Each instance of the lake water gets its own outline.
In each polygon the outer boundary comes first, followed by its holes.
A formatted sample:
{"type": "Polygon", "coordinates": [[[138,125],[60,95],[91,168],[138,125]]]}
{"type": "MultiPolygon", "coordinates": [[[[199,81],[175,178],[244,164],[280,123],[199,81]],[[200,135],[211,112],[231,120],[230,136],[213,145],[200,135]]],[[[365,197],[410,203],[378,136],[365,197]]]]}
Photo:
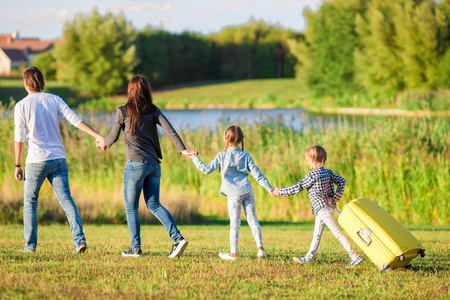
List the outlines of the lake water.
{"type": "MultiPolygon", "coordinates": [[[[238,123],[252,125],[259,123],[283,122],[286,126],[291,128],[296,131],[300,131],[306,127],[315,126],[326,126],[332,123],[337,123],[341,117],[334,115],[327,115],[308,112],[303,109],[202,109],[198,110],[163,110],[163,113],[168,119],[177,131],[188,130],[194,130],[200,128],[205,128],[214,129],[218,126],[223,124],[238,123]]],[[[97,121],[113,124],[115,113],[98,113],[93,116],[89,114],[82,115],[84,120],[88,120],[93,118],[97,121]]],[[[362,123],[361,117],[353,122],[362,123]]]]}

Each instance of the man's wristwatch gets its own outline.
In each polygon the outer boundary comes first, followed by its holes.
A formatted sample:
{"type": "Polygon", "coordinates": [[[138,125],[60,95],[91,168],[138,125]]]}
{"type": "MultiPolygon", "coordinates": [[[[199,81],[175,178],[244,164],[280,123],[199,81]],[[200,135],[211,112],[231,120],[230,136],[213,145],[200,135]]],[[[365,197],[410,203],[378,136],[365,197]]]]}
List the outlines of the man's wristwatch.
{"type": "Polygon", "coordinates": [[[17,167],[21,167],[21,166],[20,162],[19,164],[15,164],[14,166],[17,167]]]}

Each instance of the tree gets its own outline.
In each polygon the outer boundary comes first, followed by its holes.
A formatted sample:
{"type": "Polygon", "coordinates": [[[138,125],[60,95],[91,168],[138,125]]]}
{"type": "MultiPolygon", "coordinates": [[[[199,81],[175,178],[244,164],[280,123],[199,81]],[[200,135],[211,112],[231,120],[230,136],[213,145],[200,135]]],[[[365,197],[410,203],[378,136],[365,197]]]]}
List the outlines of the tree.
{"type": "Polygon", "coordinates": [[[440,74],[445,73],[439,63],[446,60],[442,57],[448,47],[449,41],[448,29],[449,25],[449,1],[442,1],[438,4],[433,0],[399,0],[395,1],[385,0],[372,0],[366,12],[357,17],[357,31],[361,40],[361,46],[356,53],[356,67],[359,81],[368,91],[372,91],[376,94],[388,95],[407,89],[433,89],[440,80],[440,74]]]}
{"type": "Polygon", "coordinates": [[[44,78],[49,79],[55,79],[56,75],[56,60],[53,54],[53,51],[48,51],[37,54],[32,61],[32,65],[35,66],[41,70],[44,76],[44,78]]]}
{"type": "Polygon", "coordinates": [[[55,53],[58,69],[58,78],[68,82],[73,88],[81,92],[96,96],[110,95],[122,91],[128,81],[133,75],[132,71],[137,63],[135,56],[135,48],[133,44],[136,34],[130,23],[127,22],[122,14],[115,16],[110,13],[102,17],[95,8],[91,16],[78,15],[72,23],[66,22],[64,29],[64,41],[55,44],[55,53]]]}
{"type": "Polygon", "coordinates": [[[297,72],[300,72],[307,82],[318,94],[329,95],[340,95],[356,90],[358,87],[354,79],[354,58],[353,54],[358,45],[359,41],[355,28],[355,19],[356,15],[364,10],[364,0],[333,0],[325,2],[316,13],[306,9],[304,13],[308,23],[308,27],[305,31],[305,40],[297,42],[290,40],[289,45],[297,59],[298,63],[297,72]]]}
{"type": "Polygon", "coordinates": [[[140,60],[140,64],[137,67],[138,72],[143,73],[149,80],[153,87],[163,86],[164,85],[204,79],[208,76],[208,73],[211,68],[210,64],[213,45],[202,36],[193,33],[185,32],[181,34],[173,34],[157,29],[150,27],[146,27],[143,31],[139,33],[136,43],[137,47],[137,54],[140,60]]]}

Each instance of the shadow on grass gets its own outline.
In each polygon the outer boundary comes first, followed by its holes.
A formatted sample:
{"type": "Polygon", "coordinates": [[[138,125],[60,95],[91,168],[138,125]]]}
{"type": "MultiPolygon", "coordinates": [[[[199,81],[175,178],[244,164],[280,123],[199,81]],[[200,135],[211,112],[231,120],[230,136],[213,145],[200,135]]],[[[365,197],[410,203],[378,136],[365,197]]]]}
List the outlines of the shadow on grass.
{"type": "Polygon", "coordinates": [[[1,87],[0,90],[0,98],[1,104],[5,105],[9,104],[11,100],[13,100],[17,102],[27,96],[27,94],[26,90],[22,87],[21,88],[17,87],[1,87]]]}
{"type": "MultiPolygon", "coordinates": [[[[307,227],[313,226],[314,222],[312,221],[295,222],[281,221],[259,221],[260,226],[287,226],[291,227],[300,226],[309,226],[307,227]]],[[[199,222],[188,224],[185,225],[223,225],[229,226],[230,222],[229,220],[211,218],[209,217],[204,217],[204,220],[201,222],[199,222]]],[[[243,220],[241,222],[241,226],[249,226],[247,221],[243,220]]],[[[310,228],[306,229],[303,230],[310,230],[310,228]]]]}
{"type": "Polygon", "coordinates": [[[196,81],[177,84],[169,85],[157,88],[155,88],[154,92],[161,92],[179,89],[183,88],[196,87],[223,84],[240,81],[238,80],[206,80],[204,81],[196,81]]]}

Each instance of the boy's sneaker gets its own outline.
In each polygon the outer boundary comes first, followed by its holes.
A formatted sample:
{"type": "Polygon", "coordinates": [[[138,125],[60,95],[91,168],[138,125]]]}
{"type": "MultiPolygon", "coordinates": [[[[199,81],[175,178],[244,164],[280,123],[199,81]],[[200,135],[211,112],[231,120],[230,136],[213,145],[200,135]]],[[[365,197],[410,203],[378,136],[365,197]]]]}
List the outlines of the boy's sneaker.
{"type": "Polygon", "coordinates": [[[87,248],[87,245],[85,244],[81,244],[74,248],[73,254],[84,253],[87,248]]]}
{"type": "Polygon", "coordinates": [[[188,244],[188,242],[186,239],[182,238],[181,238],[174,243],[173,244],[171,252],[168,257],[169,258],[173,258],[178,256],[178,257],[182,256],[183,253],[188,244]]]}
{"type": "Polygon", "coordinates": [[[300,258],[295,257],[293,258],[294,262],[298,263],[303,264],[311,263],[311,260],[309,260],[304,257],[300,257],[300,258]]]}
{"type": "Polygon", "coordinates": [[[142,251],[141,249],[134,251],[131,249],[127,250],[126,250],[122,252],[122,256],[125,257],[141,257],[142,255],[142,251]]]}
{"type": "Polygon", "coordinates": [[[233,257],[229,254],[231,253],[219,253],[219,257],[225,260],[227,260],[236,261],[237,259],[237,257],[233,257]]]}
{"type": "Polygon", "coordinates": [[[360,256],[359,256],[351,262],[346,268],[350,268],[354,267],[363,261],[362,257],[360,256]]]}
{"type": "Polygon", "coordinates": [[[267,256],[264,250],[258,250],[258,259],[261,260],[266,260],[267,258],[267,256]]]}
{"type": "Polygon", "coordinates": [[[34,248],[25,248],[18,250],[19,252],[26,253],[35,253],[36,251],[36,249],[34,248]]]}

